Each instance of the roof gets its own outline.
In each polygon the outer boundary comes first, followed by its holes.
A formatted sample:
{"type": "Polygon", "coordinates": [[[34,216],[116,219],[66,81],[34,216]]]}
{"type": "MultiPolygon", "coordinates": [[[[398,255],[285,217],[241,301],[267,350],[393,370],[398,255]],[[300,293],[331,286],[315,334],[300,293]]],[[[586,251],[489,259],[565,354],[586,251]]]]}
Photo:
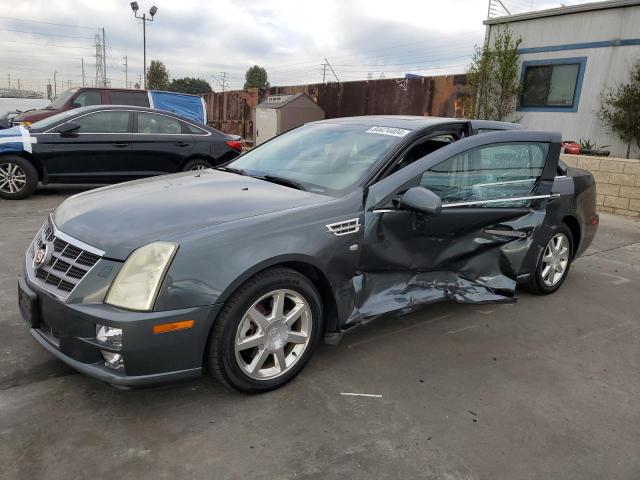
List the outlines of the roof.
{"type": "Polygon", "coordinates": [[[536,19],[541,18],[580,13],[619,8],[638,6],[640,5],[640,0],[611,0],[607,1],[603,1],[562,7],[523,13],[488,19],[483,22],[486,25],[490,25],[516,22],[536,19]]]}
{"type": "Polygon", "coordinates": [[[61,112],[52,116],[55,116],[72,112],[75,114],[81,114],[86,112],[110,110],[121,110],[156,113],[174,117],[187,123],[194,124],[199,128],[205,128],[208,130],[217,130],[194,119],[171,111],[161,109],[129,105],[121,105],[101,104],[99,105],[91,105],[72,109],[61,112]]]}
{"type": "Polygon", "coordinates": [[[416,130],[440,124],[455,122],[463,122],[468,120],[442,117],[414,116],[388,115],[373,115],[369,116],[360,116],[336,118],[322,120],[311,123],[342,124],[362,125],[371,126],[382,126],[396,128],[401,128],[409,130],[416,130]]]}
{"type": "Polygon", "coordinates": [[[297,94],[279,95],[272,95],[268,96],[266,100],[262,101],[258,106],[258,108],[279,109],[291,102],[302,96],[309,98],[309,100],[313,101],[306,94],[302,93],[295,93],[297,94]]]}
{"type": "Polygon", "coordinates": [[[90,105],[82,107],[78,107],[67,111],[80,112],[84,112],[96,110],[129,110],[144,111],[155,112],[168,113],[172,115],[180,116],[181,115],[169,111],[140,106],[130,105],[103,104],[96,105],[90,105]]]}

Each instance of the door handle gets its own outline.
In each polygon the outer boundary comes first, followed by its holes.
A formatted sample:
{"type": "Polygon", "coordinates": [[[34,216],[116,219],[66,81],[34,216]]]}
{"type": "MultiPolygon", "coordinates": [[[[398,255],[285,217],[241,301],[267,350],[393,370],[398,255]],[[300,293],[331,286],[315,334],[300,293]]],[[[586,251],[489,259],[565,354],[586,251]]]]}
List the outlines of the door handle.
{"type": "Polygon", "coordinates": [[[117,148],[123,148],[128,146],[129,144],[125,142],[116,142],[118,143],[113,143],[113,147],[114,146],[117,148]]]}
{"type": "Polygon", "coordinates": [[[379,209],[375,209],[371,210],[371,213],[376,214],[391,213],[395,213],[403,211],[403,210],[387,208],[383,208],[379,209]]]}
{"type": "Polygon", "coordinates": [[[181,147],[187,146],[190,144],[188,143],[183,141],[179,141],[174,145],[181,147]]]}

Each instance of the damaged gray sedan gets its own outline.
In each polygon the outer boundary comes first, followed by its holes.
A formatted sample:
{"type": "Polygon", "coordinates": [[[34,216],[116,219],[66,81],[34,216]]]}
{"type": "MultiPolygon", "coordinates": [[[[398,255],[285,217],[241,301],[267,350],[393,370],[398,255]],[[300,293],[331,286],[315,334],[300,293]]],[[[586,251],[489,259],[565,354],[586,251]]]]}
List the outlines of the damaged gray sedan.
{"type": "Polygon", "coordinates": [[[34,239],[25,256],[25,275],[19,284],[20,309],[35,339],[55,356],[77,370],[111,384],[122,386],[147,385],[198,377],[205,367],[222,383],[245,392],[261,392],[281,386],[300,372],[322,337],[333,336],[380,315],[445,300],[467,303],[514,301],[517,283],[538,294],[554,293],[566,279],[572,261],[590,245],[598,224],[595,183],[591,174],[559,163],[560,134],[522,130],[512,124],[437,118],[380,116],[333,119],[304,125],[271,140],[222,167],[153,178],[99,189],[71,197],[54,211],[34,239]]]}

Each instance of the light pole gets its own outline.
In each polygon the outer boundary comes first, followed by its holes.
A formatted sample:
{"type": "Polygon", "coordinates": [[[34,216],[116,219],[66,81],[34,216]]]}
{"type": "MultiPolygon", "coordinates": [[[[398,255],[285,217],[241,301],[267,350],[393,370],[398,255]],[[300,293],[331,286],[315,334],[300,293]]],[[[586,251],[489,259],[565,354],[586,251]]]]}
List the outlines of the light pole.
{"type": "Polygon", "coordinates": [[[150,8],[148,13],[150,17],[148,17],[146,12],[139,16],[137,12],[138,12],[139,8],[138,3],[135,1],[130,3],[131,9],[133,10],[135,18],[142,20],[143,32],[143,64],[144,66],[143,71],[144,73],[143,88],[146,89],[146,23],[153,21],[154,17],[158,10],[157,6],[153,6],[150,8]]]}

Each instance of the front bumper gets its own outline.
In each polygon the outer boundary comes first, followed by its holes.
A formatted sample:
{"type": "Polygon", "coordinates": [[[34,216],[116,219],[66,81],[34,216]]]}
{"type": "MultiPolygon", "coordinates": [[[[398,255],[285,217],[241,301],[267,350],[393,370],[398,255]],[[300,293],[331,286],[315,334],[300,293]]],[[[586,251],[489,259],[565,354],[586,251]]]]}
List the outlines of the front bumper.
{"type": "Polygon", "coordinates": [[[213,305],[161,312],[131,312],[101,303],[89,304],[67,304],[28,280],[19,279],[22,316],[28,319],[31,334],[42,346],[59,359],[76,370],[110,384],[121,386],[145,386],[195,378],[201,374],[204,351],[211,326],[220,306],[213,305]],[[96,323],[123,329],[122,349],[114,349],[98,342],[95,337],[96,323]],[[187,330],[156,334],[152,332],[153,325],[188,320],[194,320],[194,326],[187,330]],[[124,367],[119,369],[108,366],[100,354],[100,350],[119,351],[124,359],[124,367]],[[33,311],[27,314],[30,307],[33,311]]]}

